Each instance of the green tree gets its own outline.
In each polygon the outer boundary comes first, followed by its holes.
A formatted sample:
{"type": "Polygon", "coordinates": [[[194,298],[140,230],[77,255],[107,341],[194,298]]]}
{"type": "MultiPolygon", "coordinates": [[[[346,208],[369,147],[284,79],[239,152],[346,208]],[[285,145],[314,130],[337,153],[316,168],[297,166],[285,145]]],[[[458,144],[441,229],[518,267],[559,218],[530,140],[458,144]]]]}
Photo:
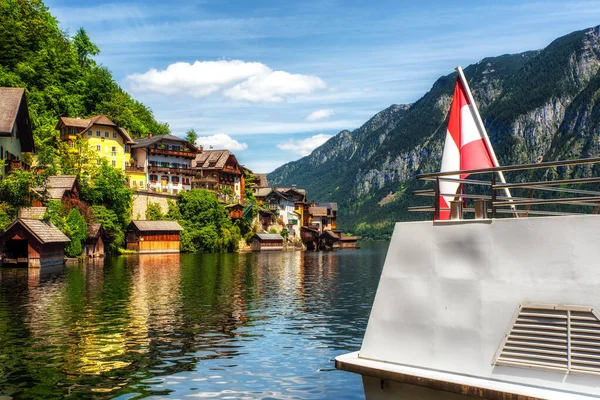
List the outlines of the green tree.
{"type": "Polygon", "coordinates": [[[82,251],[82,243],[87,238],[88,226],[85,220],[77,208],[74,208],[70,210],[66,220],[67,235],[71,240],[67,245],[65,249],[65,254],[69,257],[77,257],[81,255],[82,251]]]}
{"type": "Polygon", "coordinates": [[[88,61],[90,56],[94,56],[99,54],[100,50],[91,40],[83,28],[79,28],[76,34],[73,38],[73,44],[78,55],[79,61],[82,66],[88,61]]]}
{"type": "Polygon", "coordinates": [[[125,227],[130,221],[133,194],[132,190],[128,188],[127,178],[123,171],[108,165],[107,160],[101,159],[101,166],[88,177],[84,176],[81,177],[81,199],[93,206],[98,205],[104,206],[115,213],[121,226],[125,227]]]}
{"type": "Polygon", "coordinates": [[[185,140],[192,144],[192,145],[196,146],[196,142],[198,138],[198,135],[194,129],[191,129],[186,132],[185,140]]]}
{"type": "Polygon", "coordinates": [[[162,212],[160,205],[156,203],[151,202],[147,204],[146,215],[146,219],[149,220],[153,221],[160,220],[164,220],[165,216],[162,212]]]}
{"type": "Polygon", "coordinates": [[[125,238],[124,227],[120,222],[118,217],[115,212],[102,205],[95,205],[91,207],[92,209],[92,213],[96,222],[101,224],[108,237],[110,242],[109,249],[112,253],[117,253],[123,245],[125,238]]]}

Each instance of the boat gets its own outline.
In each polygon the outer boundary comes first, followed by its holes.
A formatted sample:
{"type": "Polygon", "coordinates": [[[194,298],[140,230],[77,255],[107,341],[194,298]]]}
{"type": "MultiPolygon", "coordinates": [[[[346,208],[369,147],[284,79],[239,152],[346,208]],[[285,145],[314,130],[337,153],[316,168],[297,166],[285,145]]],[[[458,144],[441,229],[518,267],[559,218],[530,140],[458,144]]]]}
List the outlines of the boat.
{"type": "Polygon", "coordinates": [[[440,183],[445,180],[458,180],[466,189],[450,204],[450,220],[396,223],[360,351],[338,356],[335,361],[336,368],[362,375],[366,399],[436,399],[453,400],[478,398],[510,400],[551,399],[600,399],[600,263],[598,253],[600,241],[600,191],[594,189],[600,181],[597,174],[600,158],[592,158],[419,175],[418,179],[433,182],[433,188],[416,191],[414,195],[434,197],[434,205],[413,207],[411,211],[425,211],[440,215],[440,183]],[[494,179],[499,171],[514,176],[504,183],[494,179]],[[502,195],[506,188],[512,189],[514,197],[502,195]],[[525,176],[538,178],[523,182],[525,176]],[[462,178],[476,175],[478,179],[462,178]]]}

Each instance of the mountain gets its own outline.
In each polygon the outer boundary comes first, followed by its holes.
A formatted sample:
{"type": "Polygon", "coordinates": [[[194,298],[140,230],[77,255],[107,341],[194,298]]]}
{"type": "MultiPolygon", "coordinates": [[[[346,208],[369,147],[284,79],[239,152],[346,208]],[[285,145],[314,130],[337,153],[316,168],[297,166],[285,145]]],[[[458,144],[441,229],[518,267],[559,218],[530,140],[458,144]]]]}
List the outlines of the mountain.
{"type": "MultiPolygon", "coordinates": [[[[372,238],[388,238],[396,221],[428,218],[426,214],[407,212],[407,206],[424,203],[410,194],[422,185],[414,179],[416,174],[439,170],[449,108],[456,79],[456,72],[438,79],[424,96],[413,104],[394,105],[378,113],[355,131],[342,131],[304,158],[284,165],[268,175],[269,184],[280,186],[296,184],[307,189],[310,198],[319,201],[336,201],[340,204],[339,225],[342,230],[372,238]]],[[[600,72],[600,26],[572,33],[557,39],[542,50],[486,58],[464,70],[500,163],[504,165],[570,158],[588,157],[600,154],[600,72]]]]}

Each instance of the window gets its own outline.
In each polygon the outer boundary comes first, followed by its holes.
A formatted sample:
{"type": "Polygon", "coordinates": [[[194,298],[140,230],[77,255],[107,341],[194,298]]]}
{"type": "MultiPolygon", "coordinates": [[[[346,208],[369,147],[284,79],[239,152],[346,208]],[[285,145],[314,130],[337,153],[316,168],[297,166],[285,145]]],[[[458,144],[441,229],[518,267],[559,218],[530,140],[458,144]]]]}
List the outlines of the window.
{"type": "Polygon", "coordinates": [[[176,145],[171,145],[171,149],[177,151],[181,150],[180,149],[180,146],[176,145]]]}
{"type": "Polygon", "coordinates": [[[96,145],[96,150],[97,152],[101,152],[101,145],[96,145]]]}
{"type": "Polygon", "coordinates": [[[99,137],[101,136],[101,133],[98,129],[96,132],[96,136],[99,137]]]}
{"type": "Polygon", "coordinates": [[[116,167],[116,162],[117,161],[113,160],[112,159],[111,164],[113,167],[116,167]]]}
{"type": "Polygon", "coordinates": [[[115,140],[117,137],[117,135],[114,131],[112,135],[115,140]]]}
{"type": "Polygon", "coordinates": [[[129,153],[130,151],[129,146],[127,145],[125,145],[124,148],[125,153],[129,153]]]}
{"type": "Polygon", "coordinates": [[[112,146],[111,149],[111,154],[112,156],[116,156],[118,152],[117,149],[117,147],[116,146],[112,146]]]}
{"type": "Polygon", "coordinates": [[[143,181],[140,180],[139,182],[139,186],[142,187],[143,187],[143,181]]]}
{"type": "Polygon", "coordinates": [[[93,133],[90,129],[88,132],[88,136],[92,136],[93,134],[93,133]]]}
{"type": "Polygon", "coordinates": [[[132,183],[134,187],[137,186],[137,181],[133,180],[132,183]]]}
{"type": "Polygon", "coordinates": [[[104,133],[104,137],[108,138],[109,136],[109,132],[105,131],[104,133]]]}
{"type": "Polygon", "coordinates": [[[175,183],[179,183],[179,177],[177,176],[172,176],[172,182],[175,183]]]}

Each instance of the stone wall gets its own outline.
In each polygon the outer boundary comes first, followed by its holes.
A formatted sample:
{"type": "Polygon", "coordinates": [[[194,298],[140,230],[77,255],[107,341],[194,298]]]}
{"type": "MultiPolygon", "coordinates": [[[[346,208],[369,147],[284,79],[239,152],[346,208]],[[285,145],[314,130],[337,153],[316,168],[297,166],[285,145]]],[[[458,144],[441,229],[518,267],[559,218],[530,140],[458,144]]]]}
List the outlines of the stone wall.
{"type": "Polygon", "coordinates": [[[176,201],[176,196],[162,193],[151,192],[147,191],[134,191],[133,201],[132,218],[134,220],[146,220],[146,212],[148,204],[153,203],[157,203],[160,207],[162,212],[165,213],[168,211],[168,200],[176,201]]]}

